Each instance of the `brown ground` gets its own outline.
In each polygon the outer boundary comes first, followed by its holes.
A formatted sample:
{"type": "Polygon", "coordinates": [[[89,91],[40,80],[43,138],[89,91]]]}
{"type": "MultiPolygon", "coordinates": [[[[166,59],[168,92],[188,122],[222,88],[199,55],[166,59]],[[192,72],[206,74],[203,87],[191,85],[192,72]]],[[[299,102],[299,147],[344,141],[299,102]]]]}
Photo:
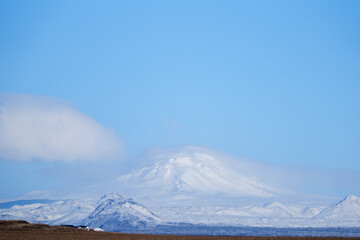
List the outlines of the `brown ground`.
{"type": "Polygon", "coordinates": [[[134,234],[113,233],[105,232],[89,232],[69,227],[59,226],[51,226],[43,224],[31,224],[25,221],[0,221],[0,240],[49,240],[47,239],[56,240],[96,240],[169,240],[306,240],[323,240],[327,239],[336,240],[351,240],[360,239],[360,238],[324,237],[227,237],[205,236],[187,236],[165,235],[156,235],[134,234]]]}

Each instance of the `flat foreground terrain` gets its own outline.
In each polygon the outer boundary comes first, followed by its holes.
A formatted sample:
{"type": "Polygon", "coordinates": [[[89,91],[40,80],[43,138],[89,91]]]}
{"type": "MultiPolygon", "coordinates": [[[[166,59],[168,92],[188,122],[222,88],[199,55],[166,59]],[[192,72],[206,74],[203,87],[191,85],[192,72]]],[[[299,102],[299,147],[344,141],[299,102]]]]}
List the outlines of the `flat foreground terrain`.
{"type": "Polygon", "coordinates": [[[59,226],[51,226],[43,224],[33,224],[23,221],[0,221],[0,240],[43,240],[47,239],[58,240],[68,239],[85,240],[154,240],[158,239],[161,240],[268,240],[303,240],[307,239],[312,240],[323,240],[327,239],[334,240],[345,240],[360,239],[360,238],[327,237],[234,237],[200,236],[190,236],[168,235],[156,235],[134,234],[113,233],[105,232],[89,232],[69,227],[59,226]]]}

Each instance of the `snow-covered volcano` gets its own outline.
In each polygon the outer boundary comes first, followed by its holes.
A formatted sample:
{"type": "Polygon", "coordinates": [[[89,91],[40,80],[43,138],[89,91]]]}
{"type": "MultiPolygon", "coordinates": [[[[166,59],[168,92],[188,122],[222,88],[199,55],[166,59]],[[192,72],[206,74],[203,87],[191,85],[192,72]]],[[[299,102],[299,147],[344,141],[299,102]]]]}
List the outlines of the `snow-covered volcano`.
{"type": "Polygon", "coordinates": [[[224,194],[230,196],[270,197],[275,195],[276,190],[255,178],[241,174],[232,167],[226,156],[205,148],[189,146],[178,148],[170,148],[156,152],[146,155],[146,159],[143,159],[143,164],[135,170],[129,174],[119,177],[117,181],[120,185],[122,191],[128,187],[126,186],[131,186],[132,194],[141,195],[148,195],[152,196],[156,195],[179,196],[192,196],[198,194],[224,194]]]}

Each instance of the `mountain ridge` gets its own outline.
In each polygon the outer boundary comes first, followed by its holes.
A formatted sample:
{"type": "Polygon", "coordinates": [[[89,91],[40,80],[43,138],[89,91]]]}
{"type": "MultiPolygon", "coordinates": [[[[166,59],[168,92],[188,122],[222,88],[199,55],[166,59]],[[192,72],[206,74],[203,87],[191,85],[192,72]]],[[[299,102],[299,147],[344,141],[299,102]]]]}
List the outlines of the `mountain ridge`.
{"type": "Polygon", "coordinates": [[[337,203],[323,209],[312,208],[308,206],[297,206],[287,205],[280,202],[270,202],[262,206],[246,206],[242,207],[226,206],[210,206],[202,205],[182,208],[176,205],[163,206],[163,210],[159,212],[157,208],[155,211],[161,215],[156,214],[151,210],[140,203],[132,199],[117,193],[110,193],[102,196],[97,202],[90,201],[63,200],[47,204],[38,203],[24,206],[14,206],[9,209],[0,209],[0,219],[7,220],[18,220],[22,219],[31,222],[61,225],[62,224],[70,224],[75,225],[84,224],[94,228],[99,227],[103,228],[108,231],[121,231],[125,229],[134,231],[137,229],[151,229],[157,226],[163,226],[169,224],[173,227],[175,222],[182,222],[192,224],[209,224],[215,226],[219,225],[261,227],[347,227],[360,227],[360,199],[354,195],[347,196],[337,203]],[[162,217],[166,215],[166,220],[162,217]]]}

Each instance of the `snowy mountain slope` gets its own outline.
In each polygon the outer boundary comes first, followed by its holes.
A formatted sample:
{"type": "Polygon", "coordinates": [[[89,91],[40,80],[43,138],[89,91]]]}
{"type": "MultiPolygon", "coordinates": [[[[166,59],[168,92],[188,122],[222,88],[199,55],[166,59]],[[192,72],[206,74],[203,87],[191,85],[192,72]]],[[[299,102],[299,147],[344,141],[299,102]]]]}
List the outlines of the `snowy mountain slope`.
{"type": "Polygon", "coordinates": [[[340,221],[347,220],[358,220],[360,224],[360,198],[354,195],[348,195],[348,196],[338,203],[323,210],[317,215],[313,218],[318,219],[327,219],[342,220],[340,221]]]}
{"type": "Polygon", "coordinates": [[[0,219],[5,220],[25,220],[30,221],[32,218],[31,210],[32,211],[36,209],[43,205],[38,203],[36,204],[37,203],[33,204],[21,206],[16,205],[8,209],[0,209],[0,219]]]}
{"type": "Polygon", "coordinates": [[[154,225],[161,222],[161,219],[143,205],[138,203],[131,199],[115,193],[111,193],[105,195],[99,200],[98,205],[94,211],[83,221],[83,224],[92,227],[99,227],[107,231],[119,231],[124,229],[144,227],[148,225],[154,225]]]}
{"type": "Polygon", "coordinates": [[[148,195],[179,196],[189,197],[199,194],[225,194],[231,196],[243,196],[266,197],[274,196],[277,193],[275,189],[254,178],[240,174],[231,167],[231,165],[227,165],[225,160],[217,153],[201,147],[187,146],[188,147],[175,148],[170,151],[161,151],[148,156],[143,165],[136,170],[129,174],[119,177],[117,181],[120,186],[121,191],[133,190],[132,194],[148,195]],[[131,186],[130,190],[127,186],[131,186]]]}
{"type": "Polygon", "coordinates": [[[321,212],[321,209],[320,208],[310,207],[306,207],[302,209],[301,214],[305,217],[313,217],[317,215],[321,212]]]}
{"type": "Polygon", "coordinates": [[[250,211],[252,216],[271,217],[292,217],[295,215],[291,210],[281,203],[279,202],[272,202],[262,207],[254,207],[250,208],[250,211]]]}
{"type": "Polygon", "coordinates": [[[180,205],[160,206],[152,208],[163,217],[166,221],[173,222],[187,222],[195,224],[203,223],[210,224],[217,224],[233,226],[255,226],[260,227],[264,226],[269,227],[296,227],[313,226],[311,222],[314,215],[320,211],[318,208],[312,208],[305,206],[290,204],[285,204],[278,202],[271,202],[262,206],[252,205],[238,206],[222,204],[224,205],[201,205],[201,203],[193,205],[180,205]],[[315,213],[309,213],[309,211],[313,211],[315,213]]]}
{"type": "Polygon", "coordinates": [[[0,219],[25,220],[31,222],[43,223],[52,224],[78,224],[93,211],[94,207],[91,202],[83,201],[66,200],[64,201],[58,201],[48,204],[42,204],[40,203],[21,206],[16,205],[8,209],[0,209],[0,219]]]}
{"type": "Polygon", "coordinates": [[[313,217],[325,207],[315,207],[303,206],[291,204],[289,205],[278,202],[273,202],[262,206],[254,206],[250,205],[246,206],[212,206],[208,205],[190,206],[181,206],[177,205],[154,208],[165,220],[172,222],[188,222],[194,224],[205,224],[225,226],[237,226],[266,227],[276,227],[281,228],[292,227],[296,228],[301,227],[360,227],[360,219],[356,213],[356,211],[349,217],[334,219],[336,218],[325,218],[321,215],[313,217]]]}
{"type": "Polygon", "coordinates": [[[72,209],[64,213],[66,214],[57,219],[50,222],[50,224],[55,225],[60,225],[64,224],[69,225],[80,225],[86,217],[88,217],[91,212],[94,208],[94,206],[92,205],[83,206],[85,205],[83,203],[81,207],[76,207],[76,209],[72,209]]]}

